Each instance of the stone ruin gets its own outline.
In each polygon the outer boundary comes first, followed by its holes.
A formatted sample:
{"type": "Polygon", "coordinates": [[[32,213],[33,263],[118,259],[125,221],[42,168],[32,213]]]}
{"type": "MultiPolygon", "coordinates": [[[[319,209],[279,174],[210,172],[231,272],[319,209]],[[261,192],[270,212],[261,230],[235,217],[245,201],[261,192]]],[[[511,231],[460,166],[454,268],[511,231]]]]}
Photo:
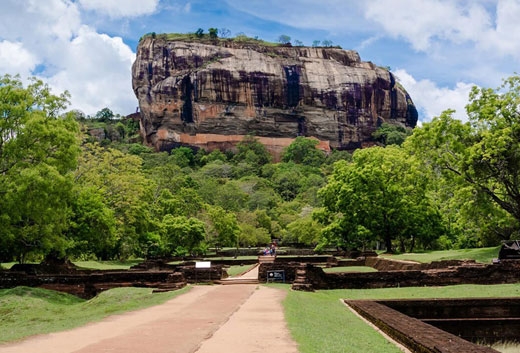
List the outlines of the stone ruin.
{"type": "MultiPolygon", "coordinates": [[[[497,352],[490,348],[478,346],[470,342],[472,332],[490,342],[504,339],[514,341],[520,330],[520,299],[493,299],[470,300],[374,301],[346,301],[347,305],[364,317],[378,326],[390,336],[418,352],[497,352]],[[431,312],[444,313],[439,316],[431,312]],[[483,309],[475,312],[475,308],[483,309]]],[[[461,284],[495,284],[520,282],[520,262],[513,260],[504,260],[491,264],[455,260],[435,262],[428,264],[385,259],[373,256],[361,257],[355,260],[337,259],[334,255],[318,256],[278,257],[259,265],[258,282],[266,284],[269,271],[283,271],[285,283],[292,283],[292,290],[354,289],[417,286],[441,286],[461,284]],[[365,273],[325,273],[321,267],[366,266],[375,268],[379,272],[365,273]]],[[[80,270],[70,263],[45,262],[38,265],[14,265],[12,269],[0,271],[0,288],[10,288],[18,286],[31,286],[67,292],[83,298],[90,298],[107,289],[129,286],[153,288],[158,292],[182,288],[188,283],[202,282],[219,283],[227,276],[225,266],[236,264],[253,264],[256,260],[213,260],[210,268],[197,269],[193,260],[174,266],[164,261],[155,260],[144,262],[128,270],[104,271],[80,270]]]]}

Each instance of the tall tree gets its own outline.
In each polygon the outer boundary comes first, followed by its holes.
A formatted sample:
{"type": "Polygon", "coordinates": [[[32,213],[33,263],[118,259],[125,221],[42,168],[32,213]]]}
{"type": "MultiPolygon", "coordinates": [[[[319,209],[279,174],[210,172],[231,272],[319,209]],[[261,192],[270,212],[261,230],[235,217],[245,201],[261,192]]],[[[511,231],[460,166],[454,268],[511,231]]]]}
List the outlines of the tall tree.
{"type": "MultiPolygon", "coordinates": [[[[436,170],[449,178],[472,188],[474,192],[480,195],[479,201],[481,206],[483,201],[493,202],[515,219],[506,228],[516,227],[516,234],[520,229],[520,85],[520,77],[514,76],[505,80],[502,86],[496,89],[474,87],[470,94],[470,102],[466,108],[470,122],[463,123],[453,118],[451,110],[446,111],[414,133],[407,144],[429,164],[436,170]]],[[[489,208],[481,215],[487,217],[492,213],[489,208]]]]}
{"type": "Polygon", "coordinates": [[[217,247],[230,246],[236,246],[240,229],[238,225],[238,222],[235,214],[227,211],[218,206],[208,206],[206,217],[207,234],[208,236],[207,242],[217,247]]]}
{"type": "Polygon", "coordinates": [[[183,255],[183,251],[190,255],[193,251],[205,238],[205,230],[203,222],[195,218],[188,218],[184,216],[179,216],[175,217],[171,215],[166,215],[162,221],[162,231],[166,239],[170,254],[183,255]]]}
{"type": "Polygon", "coordinates": [[[209,28],[208,31],[210,38],[215,39],[219,38],[218,37],[218,29],[216,28],[209,28]]]}
{"type": "Polygon", "coordinates": [[[33,79],[25,88],[19,78],[7,75],[0,78],[0,243],[10,249],[20,262],[25,261],[28,254],[45,255],[51,251],[63,254],[69,244],[62,233],[67,229],[72,195],[72,171],[75,167],[79,150],[79,129],[73,114],[59,115],[67,106],[68,92],[57,96],[52,94],[48,86],[41,81],[33,79]]]}
{"type": "MultiPolygon", "coordinates": [[[[322,245],[350,246],[357,247],[376,239],[382,240],[390,253],[393,249],[393,239],[412,239],[411,248],[415,243],[415,239],[435,234],[439,237],[439,218],[427,195],[427,179],[421,171],[420,164],[398,147],[389,146],[385,148],[375,147],[356,151],[353,156],[353,161],[349,163],[343,161],[337,162],[327,185],[318,192],[323,199],[324,208],[313,216],[326,226],[322,231],[322,245]]],[[[403,250],[405,243],[401,243],[401,250],[403,250]]]]}
{"type": "Polygon", "coordinates": [[[293,162],[299,164],[304,164],[310,166],[319,167],[324,162],[325,158],[325,153],[317,148],[319,141],[315,139],[311,138],[307,138],[299,136],[287,147],[283,150],[282,161],[285,162],[293,162]]]}
{"type": "Polygon", "coordinates": [[[79,165],[75,173],[75,180],[81,186],[96,189],[102,196],[104,204],[111,209],[116,220],[116,246],[106,252],[106,256],[124,258],[135,254],[135,250],[138,249],[138,236],[145,233],[152,227],[153,222],[151,209],[154,186],[152,182],[146,178],[141,168],[142,160],[137,156],[126,154],[114,149],[105,149],[95,144],[85,144],[79,165]]]}
{"type": "Polygon", "coordinates": [[[290,36],[283,34],[278,37],[278,42],[282,44],[290,44],[291,38],[290,36]]]}

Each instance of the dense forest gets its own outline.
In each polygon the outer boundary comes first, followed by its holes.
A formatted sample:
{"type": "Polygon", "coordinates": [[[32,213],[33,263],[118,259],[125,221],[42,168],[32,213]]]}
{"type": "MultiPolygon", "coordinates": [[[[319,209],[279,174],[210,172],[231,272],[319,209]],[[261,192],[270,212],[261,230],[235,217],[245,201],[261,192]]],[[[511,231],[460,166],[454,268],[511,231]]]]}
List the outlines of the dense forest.
{"type": "Polygon", "coordinates": [[[456,121],[449,110],[412,131],[384,123],[374,134],[375,146],[353,152],[333,151],[327,155],[316,148],[317,140],[299,136],[283,153],[281,162],[274,163],[265,148],[252,136],[248,136],[232,151],[207,152],[184,147],[158,153],[141,144],[137,121],[116,115],[107,107],[90,118],[68,107],[68,92],[55,96],[44,82],[35,79],[25,86],[19,78],[7,75],[0,78],[0,261],[37,261],[48,255],[78,259],[122,259],[134,257],[179,256],[206,253],[209,248],[264,246],[276,238],[280,244],[312,247],[319,251],[331,246],[347,249],[377,248],[402,252],[426,249],[446,249],[497,245],[502,239],[518,238],[520,214],[520,77],[510,77],[497,89],[474,87],[467,106],[468,122],[456,121]]]}

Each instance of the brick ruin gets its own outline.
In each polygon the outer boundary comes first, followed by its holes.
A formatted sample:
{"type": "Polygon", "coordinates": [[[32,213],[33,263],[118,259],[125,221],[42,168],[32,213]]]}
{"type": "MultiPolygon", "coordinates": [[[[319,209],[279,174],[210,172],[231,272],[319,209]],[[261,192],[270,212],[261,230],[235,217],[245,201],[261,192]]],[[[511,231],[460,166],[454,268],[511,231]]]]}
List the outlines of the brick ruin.
{"type": "MultiPolygon", "coordinates": [[[[520,331],[520,299],[487,299],[488,302],[471,300],[379,301],[345,301],[362,316],[371,321],[392,337],[417,352],[497,352],[489,348],[477,346],[468,341],[473,335],[491,342],[503,339],[514,341],[520,331]],[[423,330],[424,337],[417,333],[423,330]]],[[[520,282],[520,261],[506,260],[492,264],[483,264],[472,261],[443,261],[426,264],[385,259],[373,256],[350,259],[339,259],[333,256],[303,256],[277,257],[270,261],[260,263],[258,271],[258,282],[263,283],[267,282],[269,271],[283,271],[285,283],[292,283],[292,290],[354,289],[417,286],[441,286],[461,284],[495,284],[520,282]],[[337,266],[367,266],[375,268],[379,272],[363,273],[325,273],[322,268],[337,266]]],[[[81,270],[70,264],[15,265],[12,269],[0,271],[0,288],[10,288],[18,286],[31,286],[67,292],[83,298],[91,298],[101,292],[112,288],[129,286],[152,288],[157,292],[179,289],[190,283],[202,282],[221,283],[221,279],[227,277],[226,266],[254,264],[256,260],[215,260],[211,261],[211,268],[197,268],[194,261],[188,261],[176,266],[157,260],[144,262],[128,270],[107,270],[103,271],[81,270]]]]}
{"type": "Polygon", "coordinates": [[[133,287],[154,288],[155,292],[169,291],[184,287],[188,283],[212,282],[226,276],[223,266],[219,264],[213,265],[209,268],[195,268],[195,264],[170,265],[162,261],[146,261],[128,270],[82,270],[70,265],[62,266],[49,266],[45,264],[34,264],[14,265],[11,270],[0,271],[0,288],[11,288],[19,286],[37,287],[65,292],[82,298],[89,299],[106,290],[118,287],[133,287]]]}

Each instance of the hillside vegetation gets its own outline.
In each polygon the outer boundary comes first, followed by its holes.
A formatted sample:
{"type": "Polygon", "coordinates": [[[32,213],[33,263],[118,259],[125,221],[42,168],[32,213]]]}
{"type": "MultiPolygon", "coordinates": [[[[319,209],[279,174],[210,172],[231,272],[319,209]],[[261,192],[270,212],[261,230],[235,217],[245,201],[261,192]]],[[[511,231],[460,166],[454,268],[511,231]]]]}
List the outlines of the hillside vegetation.
{"type": "Polygon", "coordinates": [[[5,76],[0,79],[1,114],[0,157],[0,262],[39,261],[46,256],[71,258],[75,260],[105,260],[193,254],[205,254],[209,248],[265,246],[275,239],[279,244],[311,247],[319,251],[327,247],[350,249],[377,248],[392,252],[411,252],[497,246],[501,239],[518,238],[520,207],[518,173],[520,162],[520,123],[519,116],[520,78],[510,77],[499,90],[474,88],[468,105],[469,123],[453,119],[449,110],[410,133],[397,127],[383,124],[373,137],[379,146],[354,151],[334,151],[327,155],[316,148],[316,140],[300,136],[283,152],[281,162],[273,163],[270,155],[254,136],[248,136],[232,151],[213,151],[195,150],[185,146],[158,154],[140,143],[138,121],[113,114],[107,107],[91,118],[68,108],[68,94],[53,95],[45,83],[36,80],[25,86],[18,77],[5,76]]]}

